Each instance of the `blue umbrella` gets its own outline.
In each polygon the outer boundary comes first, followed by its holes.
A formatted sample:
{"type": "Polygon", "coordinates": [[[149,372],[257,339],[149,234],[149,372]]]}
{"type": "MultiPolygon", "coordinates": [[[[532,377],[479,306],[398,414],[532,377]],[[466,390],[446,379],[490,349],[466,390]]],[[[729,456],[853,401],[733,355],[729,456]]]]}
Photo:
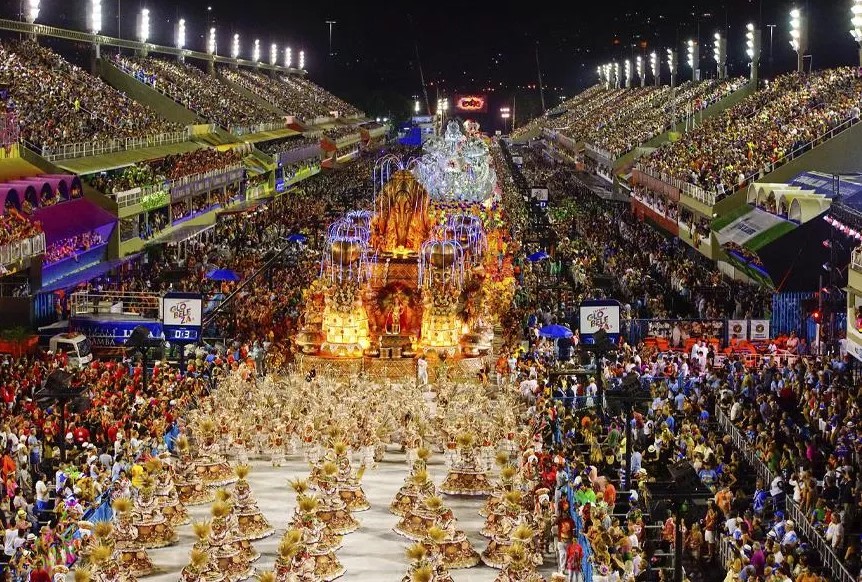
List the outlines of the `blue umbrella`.
{"type": "Polygon", "coordinates": [[[213,269],[206,274],[206,277],[211,280],[218,281],[240,281],[240,276],[236,273],[229,269],[213,269]]]}
{"type": "Polygon", "coordinates": [[[289,242],[301,243],[305,242],[307,239],[306,235],[300,234],[292,234],[286,238],[286,241],[289,242]]]}
{"type": "Polygon", "coordinates": [[[568,338],[573,336],[572,330],[567,327],[560,325],[555,324],[544,326],[539,329],[540,336],[545,338],[554,339],[568,338]]]}
{"type": "Polygon", "coordinates": [[[550,258],[550,256],[543,250],[541,250],[528,256],[527,259],[531,262],[538,262],[550,258]]]}

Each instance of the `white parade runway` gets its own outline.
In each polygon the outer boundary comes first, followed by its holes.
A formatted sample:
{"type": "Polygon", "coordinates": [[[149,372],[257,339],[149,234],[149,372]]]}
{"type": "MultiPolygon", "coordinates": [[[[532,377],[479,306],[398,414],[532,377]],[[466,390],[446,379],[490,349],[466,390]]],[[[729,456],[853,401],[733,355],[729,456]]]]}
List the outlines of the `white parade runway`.
{"type": "MultiPolygon", "coordinates": [[[[359,530],[344,537],[343,547],[336,553],[347,572],[340,580],[363,582],[400,582],[407,571],[409,564],[404,552],[410,541],[391,530],[400,518],[388,512],[388,507],[408,472],[403,453],[392,446],[376,469],[366,471],[363,480],[363,488],[371,505],[370,510],[353,514],[362,523],[359,530]]],[[[288,484],[289,479],[308,476],[309,466],[297,455],[293,455],[281,468],[273,468],[267,461],[251,461],[252,470],[248,478],[252,491],[268,521],[276,530],[276,534],[252,543],[262,556],[255,564],[258,572],[273,569],[277,547],[295,506],[295,496],[288,484]]],[[[155,582],[176,582],[188,560],[189,551],[194,540],[191,524],[178,528],[180,542],[174,546],[150,551],[151,558],[158,571],[144,580],[155,582]]],[[[477,513],[485,498],[455,498],[443,495],[444,501],[452,508],[459,523],[478,552],[483,551],[488,541],[478,533],[485,520],[477,513]]],[[[450,571],[456,582],[493,582],[499,571],[480,564],[474,568],[450,571]]],[[[429,463],[429,473],[439,486],[447,474],[441,455],[433,455],[429,463]]],[[[208,519],[210,505],[201,505],[188,508],[193,521],[208,519]]],[[[546,565],[540,571],[549,579],[553,565],[546,565]]],[[[553,558],[546,556],[546,564],[553,558]]]]}

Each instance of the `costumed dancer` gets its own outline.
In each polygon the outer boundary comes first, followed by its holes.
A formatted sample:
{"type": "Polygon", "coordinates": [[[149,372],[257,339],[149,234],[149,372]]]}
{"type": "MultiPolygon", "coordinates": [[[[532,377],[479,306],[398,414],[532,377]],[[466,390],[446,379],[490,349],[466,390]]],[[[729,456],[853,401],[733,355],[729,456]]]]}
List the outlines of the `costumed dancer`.
{"type": "Polygon", "coordinates": [[[197,423],[198,439],[198,456],[195,461],[196,471],[205,485],[211,487],[216,487],[234,483],[237,479],[229,464],[219,450],[220,446],[215,424],[211,418],[203,418],[197,423]]]}
{"type": "Polygon", "coordinates": [[[231,508],[229,504],[218,499],[213,505],[211,511],[212,518],[210,526],[210,531],[207,541],[213,559],[219,571],[223,573],[230,582],[247,579],[253,575],[254,568],[238,544],[236,539],[232,533],[236,529],[232,527],[231,508]]]}
{"type": "Polygon", "coordinates": [[[191,449],[188,439],[184,434],[176,439],[176,447],[178,454],[175,483],[181,503],[186,506],[198,505],[211,502],[214,498],[214,491],[204,486],[203,482],[197,472],[191,454],[191,449]]]}
{"type": "Polygon", "coordinates": [[[250,469],[248,465],[238,465],[236,469],[237,480],[234,491],[235,497],[234,512],[236,516],[238,528],[236,535],[240,539],[251,541],[267,537],[275,532],[261,512],[253,496],[247,478],[250,469]]]}
{"type": "Polygon", "coordinates": [[[488,495],[492,492],[492,488],[487,478],[486,472],[477,461],[475,453],[475,436],[471,433],[465,432],[458,435],[456,439],[459,454],[458,458],[450,469],[444,482],[440,487],[440,491],[449,495],[460,495],[479,496],[488,495]]]}
{"type": "Polygon", "coordinates": [[[360,524],[351,514],[340,494],[337,479],[338,466],[331,462],[325,462],[323,464],[318,486],[318,492],[320,496],[321,507],[317,511],[318,516],[335,534],[344,535],[357,530],[360,524]]]}
{"type": "MultiPolygon", "coordinates": [[[[131,501],[127,498],[117,498],[112,504],[114,513],[111,537],[114,542],[114,547],[117,559],[123,570],[129,572],[136,577],[146,576],[153,571],[153,565],[146,549],[138,540],[138,529],[133,525],[131,511],[133,506],[131,501]]],[[[103,524],[111,525],[106,522],[99,522],[99,526],[103,524]]]]}
{"type": "Polygon", "coordinates": [[[162,512],[157,502],[154,491],[154,481],[150,475],[146,475],[140,488],[132,510],[132,523],[136,527],[138,535],[137,540],[144,548],[152,549],[172,545],[178,541],[178,537],[173,527],[162,512]]]}
{"type": "Polygon", "coordinates": [[[239,526],[237,510],[237,505],[236,496],[223,488],[216,491],[216,502],[223,502],[228,508],[228,512],[227,519],[231,534],[231,544],[242,554],[243,558],[249,562],[253,562],[260,558],[260,552],[255,549],[250,540],[245,538],[239,526]]]}
{"type": "Polygon", "coordinates": [[[420,578],[432,582],[452,582],[452,578],[444,564],[439,553],[432,553],[423,543],[417,543],[408,547],[406,551],[406,555],[411,562],[406,575],[402,578],[402,582],[412,582],[420,578]]]}
{"type": "Polygon", "coordinates": [[[155,492],[156,500],[162,512],[172,525],[176,527],[189,524],[190,520],[187,509],[180,501],[174,480],[172,467],[157,458],[150,458],[143,464],[148,474],[152,475],[156,484],[155,492]]]}

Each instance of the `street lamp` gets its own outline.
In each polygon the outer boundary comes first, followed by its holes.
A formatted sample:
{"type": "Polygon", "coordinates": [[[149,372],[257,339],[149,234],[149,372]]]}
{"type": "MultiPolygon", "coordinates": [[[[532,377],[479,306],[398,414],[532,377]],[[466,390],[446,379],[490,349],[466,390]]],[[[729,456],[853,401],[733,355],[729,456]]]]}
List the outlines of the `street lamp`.
{"type": "Polygon", "coordinates": [[[276,42],[271,44],[270,57],[270,64],[272,65],[276,65],[278,55],[277,46],[276,42]]]}
{"type": "Polygon", "coordinates": [[[211,27],[209,31],[209,36],[207,46],[208,53],[214,56],[217,50],[216,29],[215,27],[211,27]]]}
{"type": "Polygon", "coordinates": [[[40,12],[40,0],[28,0],[27,5],[26,19],[28,23],[33,24],[38,17],[40,12]]]}
{"type": "Polygon", "coordinates": [[[851,8],[851,24],[853,28],[850,32],[856,42],[859,46],[859,57],[860,67],[862,67],[862,0],[853,0],[851,8]]]}
{"type": "Polygon", "coordinates": [[[300,50],[299,55],[299,69],[304,70],[305,70],[305,54],[304,50],[300,50]]]}
{"type": "Polygon", "coordinates": [[[179,19],[177,25],[176,40],[176,44],[177,48],[181,50],[185,47],[186,39],[186,23],[185,19],[179,19]]]}
{"type": "MultiPolygon", "coordinates": [[[[761,31],[755,27],[754,23],[749,23],[746,28],[746,54],[749,59],[751,70],[751,83],[756,86],[759,75],[759,69],[761,53],[761,31]]],[[[856,0],[861,3],[862,0],[856,0]]]]}
{"type": "Polygon", "coordinates": [[[807,50],[807,28],[805,19],[800,9],[795,8],[790,11],[790,37],[791,35],[790,45],[797,54],[797,71],[801,73],[804,69],[804,56],[807,50]]]}
{"type": "Polygon", "coordinates": [[[717,66],[717,75],[720,80],[725,78],[726,74],[726,40],[720,32],[715,32],[714,39],[713,53],[717,66]]]}
{"type": "Polygon", "coordinates": [[[231,53],[231,57],[238,60],[240,52],[240,45],[239,34],[235,33],[233,37],[231,53]]]}
{"type": "Polygon", "coordinates": [[[259,39],[255,39],[253,49],[252,59],[254,63],[258,63],[260,59],[260,43],[259,39]]]}
{"type": "Polygon", "coordinates": [[[675,86],[676,80],[677,67],[676,56],[672,48],[667,48],[667,59],[670,75],[671,80],[670,85],[672,88],[675,86]]]}
{"type": "Polygon", "coordinates": [[[292,64],[292,50],[290,47],[286,47],[285,50],[285,67],[289,69],[291,68],[292,64]]]}
{"type": "Polygon", "coordinates": [[[654,83],[656,86],[660,85],[660,80],[659,59],[657,54],[654,50],[650,55],[651,72],[652,72],[654,83]]]}
{"type": "Polygon", "coordinates": [[[624,63],[625,87],[630,89],[631,85],[632,69],[630,60],[626,59],[624,63]]]}
{"type": "Polygon", "coordinates": [[[138,19],[138,39],[141,43],[145,43],[148,41],[150,33],[150,13],[149,9],[145,8],[141,10],[138,19]]]}
{"type": "Polygon", "coordinates": [[[640,81],[641,87],[644,87],[646,79],[645,75],[644,60],[639,54],[636,58],[636,68],[638,76],[640,81]]]}
{"type": "Polygon", "coordinates": [[[687,45],[688,64],[692,71],[692,81],[700,81],[700,72],[699,63],[700,59],[699,54],[699,44],[694,40],[688,40],[687,45]]]}

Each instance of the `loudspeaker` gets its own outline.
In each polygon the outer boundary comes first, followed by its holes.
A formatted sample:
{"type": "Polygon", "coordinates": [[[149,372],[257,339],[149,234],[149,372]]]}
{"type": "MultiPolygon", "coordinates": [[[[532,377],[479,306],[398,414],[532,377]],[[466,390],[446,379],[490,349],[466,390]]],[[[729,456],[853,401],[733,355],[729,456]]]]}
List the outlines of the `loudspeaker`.
{"type": "Polygon", "coordinates": [[[127,349],[138,349],[144,346],[150,334],[150,330],[145,326],[141,325],[134,328],[129,338],[126,340],[125,345],[127,349]]]}

